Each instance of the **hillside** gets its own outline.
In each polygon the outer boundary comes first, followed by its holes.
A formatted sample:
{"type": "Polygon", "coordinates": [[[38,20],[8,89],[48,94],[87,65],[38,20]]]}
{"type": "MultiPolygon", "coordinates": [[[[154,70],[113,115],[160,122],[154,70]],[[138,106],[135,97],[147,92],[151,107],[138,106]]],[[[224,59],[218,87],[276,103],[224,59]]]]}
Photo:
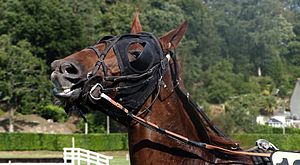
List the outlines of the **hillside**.
{"type": "MultiPolygon", "coordinates": [[[[51,120],[47,120],[37,115],[23,115],[19,114],[15,116],[15,126],[14,128],[16,132],[20,132],[41,133],[53,133],[70,134],[77,131],[76,125],[75,125],[78,120],[76,117],[70,117],[66,122],[62,123],[54,122],[51,120]]],[[[0,132],[7,132],[9,127],[8,123],[9,123],[8,115],[6,112],[4,115],[0,116],[0,132]]]]}

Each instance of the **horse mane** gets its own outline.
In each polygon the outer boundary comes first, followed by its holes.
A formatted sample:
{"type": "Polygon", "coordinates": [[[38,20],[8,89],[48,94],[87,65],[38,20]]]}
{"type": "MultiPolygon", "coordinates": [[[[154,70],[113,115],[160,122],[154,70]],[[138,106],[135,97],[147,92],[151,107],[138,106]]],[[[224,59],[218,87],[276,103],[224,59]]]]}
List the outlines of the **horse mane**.
{"type": "Polygon", "coordinates": [[[237,143],[234,142],[222,133],[210,120],[204,112],[203,109],[198,106],[195,101],[188,97],[186,93],[180,89],[179,88],[175,91],[180,98],[183,103],[184,108],[196,128],[198,132],[198,137],[203,137],[205,134],[204,138],[207,143],[214,145],[221,146],[228,149],[237,148],[237,143]]]}
{"type": "Polygon", "coordinates": [[[172,76],[173,83],[175,87],[175,91],[178,96],[182,102],[185,111],[188,115],[193,124],[197,131],[198,135],[199,138],[204,140],[205,142],[209,144],[218,146],[229,149],[234,149],[241,150],[238,143],[235,142],[225,135],[217,128],[215,124],[213,124],[205,113],[202,108],[200,108],[196,102],[192,99],[186,91],[184,86],[183,84],[183,80],[180,79],[179,76],[182,77],[182,72],[178,64],[176,63],[178,62],[175,55],[172,56],[173,61],[172,63],[173,67],[170,67],[172,76]],[[175,83],[177,83],[180,82],[177,86],[177,88],[175,83]]]}

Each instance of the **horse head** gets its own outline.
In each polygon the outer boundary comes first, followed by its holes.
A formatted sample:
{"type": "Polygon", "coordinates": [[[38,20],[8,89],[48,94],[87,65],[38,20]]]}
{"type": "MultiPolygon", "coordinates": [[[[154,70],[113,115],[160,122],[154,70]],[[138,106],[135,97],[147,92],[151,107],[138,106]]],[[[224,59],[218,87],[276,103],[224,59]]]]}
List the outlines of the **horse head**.
{"type": "Polygon", "coordinates": [[[88,100],[92,87],[96,88],[107,94],[120,102],[127,108],[137,111],[145,103],[148,98],[161,84],[162,79],[165,74],[169,59],[166,55],[176,48],[186,32],[187,26],[187,22],[183,22],[179,27],[168,32],[159,39],[150,33],[142,32],[142,29],[137,12],[132,23],[131,33],[118,36],[106,36],[101,39],[93,46],[84,49],[59,60],[55,60],[51,65],[52,70],[51,79],[54,85],[53,93],[63,104],[66,110],[74,106],[86,107],[86,102],[83,103],[83,100],[88,100]]]}

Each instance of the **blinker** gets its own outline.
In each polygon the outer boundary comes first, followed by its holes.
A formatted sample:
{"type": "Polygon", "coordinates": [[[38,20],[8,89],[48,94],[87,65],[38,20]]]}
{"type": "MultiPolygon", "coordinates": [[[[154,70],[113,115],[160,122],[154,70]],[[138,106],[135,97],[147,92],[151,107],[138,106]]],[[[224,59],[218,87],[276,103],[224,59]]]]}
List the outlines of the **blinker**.
{"type": "Polygon", "coordinates": [[[134,61],[130,62],[131,67],[133,67],[133,69],[140,71],[145,71],[152,67],[154,60],[153,53],[152,49],[153,50],[152,46],[147,42],[145,42],[144,50],[140,53],[134,61]]]}

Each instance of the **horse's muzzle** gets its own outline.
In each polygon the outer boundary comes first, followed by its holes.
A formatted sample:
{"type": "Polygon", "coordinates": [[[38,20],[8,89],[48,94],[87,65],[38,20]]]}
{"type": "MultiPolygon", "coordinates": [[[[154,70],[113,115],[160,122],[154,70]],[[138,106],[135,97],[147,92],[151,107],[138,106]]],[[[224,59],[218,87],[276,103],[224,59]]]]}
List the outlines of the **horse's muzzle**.
{"type": "Polygon", "coordinates": [[[53,71],[51,75],[51,80],[54,85],[53,93],[56,97],[65,99],[69,98],[75,94],[79,92],[79,89],[71,89],[74,84],[75,84],[81,79],[82,75],[82,70],[80,66],[76,62],[60,60],[55,60],[57,61],[52,62],[51,67],[53,71]]]}

